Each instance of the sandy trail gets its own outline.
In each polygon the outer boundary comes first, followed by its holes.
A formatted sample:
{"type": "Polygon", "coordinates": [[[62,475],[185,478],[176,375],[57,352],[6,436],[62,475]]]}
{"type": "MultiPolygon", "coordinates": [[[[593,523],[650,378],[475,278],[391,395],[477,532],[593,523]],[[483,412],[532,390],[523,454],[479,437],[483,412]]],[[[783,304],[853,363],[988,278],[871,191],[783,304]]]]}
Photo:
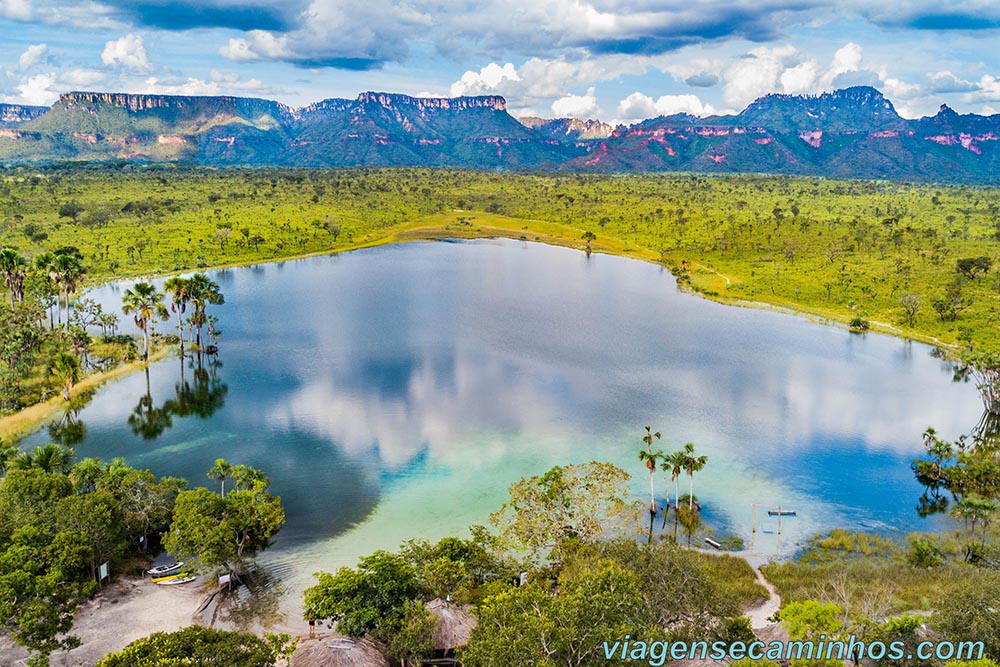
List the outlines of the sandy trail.
{"type": "MultiPolygon", "coordinates": [[[[171,632],[193,624],[193,614],[203,593],[197,582],[180,586],[157,586],[149,580],[123,577],[78,608],[72,632],[81,639],[81,646],[69,652],[56,652],[51,657],[51,667],[91,667],[107,654],[121,649],[133,641],[159,631],[171,632]]],[[[0,638],[0,667],[24,667],[28,654],[5,638],[0,638]]]]}
{"type": "Polygon", "coordinates": [[[760,569],[769,561],[748,551],[720,551],[701,548],[695,548],[697,552],[718,557],[726,555],[744,559],[750,566],[759,582],[768,592],[768,599],[758,605],[744,610],[744,615],[751,620],[751,629],[756,630],[767,628],[774,624],[768,619],[781,608],[781,600],[774,586],[764,576],[760,569]]]}

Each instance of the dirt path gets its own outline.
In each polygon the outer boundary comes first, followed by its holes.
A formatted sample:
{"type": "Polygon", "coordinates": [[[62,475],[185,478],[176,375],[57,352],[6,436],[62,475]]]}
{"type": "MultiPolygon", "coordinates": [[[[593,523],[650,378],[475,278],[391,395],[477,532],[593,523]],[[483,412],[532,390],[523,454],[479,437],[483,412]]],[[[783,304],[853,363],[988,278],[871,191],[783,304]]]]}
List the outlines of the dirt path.
{"type": "MultiPolygon", "coordinates": [[[[195,623],[192,615],[199,603],[201,591],[196,582],[181,586],[157,586],[148,579],[123,578],[78,608],[72,632],[81,639],[81,646],[68,652],[59,651],[51,655],[51,667],[91,667],[108,654],[121,649],[133,641],[159,631],[172,632],[195,623]]],[[[24,667],[28,654],[5,638],[0,638],[0,667],[24,667]]]]}
{"type": "MultiPolygon", "coordinates": [[[[767,589],[769,596],[767,600],[759,605],[746,611],[745,615],[749,617],[751,621],[751,628],[755,630],[764,628],[772,624],[768,619],[781,608],[781,599],[773,585],[764,576],[759,566],[754,568],[754,572],[759,583],[767,589]]],[[[752,568],[754,563],[750,563],[752,568]]]]}
{"type": "Polygon", "coordinates": [[[746,561],[753,571],[758,581],[768,592],[768,599],[760,604],[744,611],[744,615],[750,619],[752,629],[757,630],[773,625],[768,619],[781,608],[781,600],[774,586],[764,576],[760,568],[768,562],[758,557],[755,557],[746,551],[738,552],[727,552],[697,548],[698,552],[718,557],[725,555],[741,558],[746,561]]]}

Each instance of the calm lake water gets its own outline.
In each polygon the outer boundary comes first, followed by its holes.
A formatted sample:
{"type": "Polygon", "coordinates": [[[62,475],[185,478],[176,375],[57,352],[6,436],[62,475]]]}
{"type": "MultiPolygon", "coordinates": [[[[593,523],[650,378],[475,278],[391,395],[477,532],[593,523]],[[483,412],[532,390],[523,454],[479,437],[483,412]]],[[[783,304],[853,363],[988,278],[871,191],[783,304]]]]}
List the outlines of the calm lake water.
{"type": "MultiPolygon", "coordinates": [[[[737,533],[750,542],[751,503],[779,505],[799,512],[782,523],[782,547],[785,554],[815,532],[834,527],[899,531],[935,528],[914,512],[920,492],[908,465],[921,450],[921,432],[931,424],[948,439],[970,431],[982,408],[974,385],[952,383],[951,374],[927,347],[876,334],[858,335],[781,313],[722,306],[678,291],[671,275],[654,264],[508,240],[403,244],[333,256],[215,272],[227,303],[214,309],[223,331],[219,366],[200,376],[200,392],[179,392],[181,360],[170,358],[151,367],[149,402],[143,373],[102,388],[78,415],[88,430],[77,456],[125,457],[132,465],[210,485],[205,474],[217,456],[266,470],[286,507],[288,523],[262,560],[287,591],[279,605],[294,617],[312,572],[355,563],[357,557],[412,537],[437,538],[483,522],[504,502],[509,484],[558,464],[608,459],[634,473],[639,498],[649,480],[636,457],[646,423],[663,432],[667,452],[691,440],[710,461],[694,482],[706,519],[719,533],[737,533]],[[173,415],[167,425],[162,407],[171,401],[173,415]]],[[[774,552],[774,521],[758,516],[757,550],[774,552]]],[[[96,289],[89,295],[117,311],[124,284],[96,289]]],[[[30,446],[48,440],[43,431],[25,440],[30,446]]]]}

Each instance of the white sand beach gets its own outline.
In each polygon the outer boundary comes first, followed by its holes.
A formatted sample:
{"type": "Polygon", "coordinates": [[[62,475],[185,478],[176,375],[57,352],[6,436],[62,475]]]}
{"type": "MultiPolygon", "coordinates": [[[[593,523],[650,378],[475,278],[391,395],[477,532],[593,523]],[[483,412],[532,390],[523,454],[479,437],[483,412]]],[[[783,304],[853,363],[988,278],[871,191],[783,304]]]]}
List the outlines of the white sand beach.
{"type": "MultiPolygon", "coordinates": [[[[79,607],[75,619],[72,633],[81,639],[81,646],[69,652],[58,651],[51,656],[51,667],[91,667],[108,654],[121,649],[133,641],[159,631],[171,632],[195,623],[194,613],[202,596],[202,590],[195,582],[182,586],[157,586],[148,579],[124,578],[106,587],[93,598],[79,607]]],[[[8,637],[0,637],[0,667],[24,667],[28,656],[27,652],[13,644],[8,637]]]]}

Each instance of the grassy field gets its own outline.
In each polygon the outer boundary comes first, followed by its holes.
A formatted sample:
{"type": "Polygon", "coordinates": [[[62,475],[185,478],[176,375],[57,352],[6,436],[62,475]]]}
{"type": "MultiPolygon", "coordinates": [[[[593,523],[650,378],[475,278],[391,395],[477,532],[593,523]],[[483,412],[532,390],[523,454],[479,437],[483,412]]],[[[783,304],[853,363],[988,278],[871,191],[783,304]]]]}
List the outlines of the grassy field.
{"type": "Polygon", "coordinates": [[[9,170],[0,174],[0,244],[14,246],[29,256],[66,245],[78,246],[86,257],[89,284],[120,277],[169,273],[341,251],[385,243],[440,237],[502,236],[584,248],[583,233],[593,233],[592,250],[666,263],[689,287],[717,300],[771,304],[842,322],[862,317],[876,329],[940,344],[1000,346],[997,326],[1000,275],[993,266],[1000,244],[1000,190],[766,176],[703,176],[699,175],[597,176],[518,175],[419,169],[373,170],[191,170],[125,166],[96,169],[9,170]],[[987,270],[957,271],[960,259],[986,257],[987,270]],[[902,303],[911,303],[912,321],[902,303]]]}

